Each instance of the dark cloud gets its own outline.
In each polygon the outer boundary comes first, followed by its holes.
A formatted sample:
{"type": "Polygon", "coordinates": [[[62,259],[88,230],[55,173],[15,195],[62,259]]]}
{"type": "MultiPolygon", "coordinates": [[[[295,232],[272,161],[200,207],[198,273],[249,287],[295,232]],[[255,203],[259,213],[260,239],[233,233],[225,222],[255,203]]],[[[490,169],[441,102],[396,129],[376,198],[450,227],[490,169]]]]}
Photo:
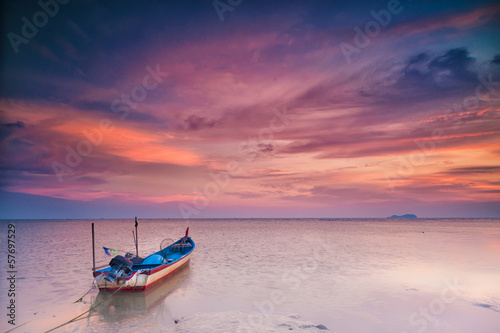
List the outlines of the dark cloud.
{"type": "Polygon", "coordinates": [[[203,129],[210,129],[217,125],[217,121],[213,119],[208,119],[204,117],[196,115],[189,115],[183,122],[183,127],[188,130],[192,130],[195,131],[203,129]]]}
{"type": "Polygon", "coordinates": [[[409,58],[401,72],[395,74],[400,77],[396,81],[394,88],[399,89],[412,89],[412,93],[420,96],[424,95],[429,98],[440,97],[444,93],[448,94],[457,92],[457,89],[463,90],[471,88],[477,84],[477,74],[473,71],[472,67],[475,63],[476,59],[470,56],[469,51],[465,48],[456,48],[449,50],[443,54],[433,57],[426,53],[420,53],[409,58]]]}
{"type": "Polygon", "coordinates": [[[458,81],[476,81],[476,74],[470,71],[470,67],[476,62],[476,59],[469,56],[469,51],[465,48],[458,48],[456,49],[451,49],[444,55],[435,57],[428,65],[429,69],[438,73],[434,73],[435,76],[445,70],[447,76],[458,81]]]}
{"type": "Polygon", "coordinates": [[[259,152],[264,153],[269,153],[273,151],[274,151],[274,146],[272,144],[268,144],[261,143],[257,144],[257,147],[259,151],[259,152]]]}
{"type": "Polygon", "coordinates": [[[453,168],[447,171],[447,173],[452,174],[484,174],[499,173],[500,171],[500,166],[477,166],[475,167],[474,167],[453,168]]]}
{"type": "Polygon", "coordinates": [[[1,124],[2,127],[11,128],[24,128],[25,126],[24,122],[18,121],[14,123],[9,123],[1,124]]]}
{"type": "Polygon", "coordinates": [[[74,102],[70,103],[73,107],[83,110],[93,110],[100,111],[106,113],[110,113],[112,112],[111,107],[111,101],[97,101],[83,100],[79,100],[74,102]]]}
{"type": "Polygon", "coordinates": [[[398,84],[405,83],[408,81],[413,83],[414,81],[421,82],[427,80],[428,74],[424,73],[426,65],[430,58],[428,54],[424,53],[419,53],[408,60],[404,68],[400,74],[401,76],[398,81],[398,84]]]}
{"type": "Polygon", "coordinates": [[[321,94],[325,87],[315,89],[317,99],[322,97],[323,105],[327,103],[335,107],[347,107],[358,108],[357,117],[364,123],[376,121],[381,123],[406,118],[413,114],[429,112],[429,108],[423,104],[447,101],[452,104],[463,100],[466,96],[473,95],[476,87],[480,83],[478,79],[479,69],[477,58],[471,56],[467,47],[449,49],[438,53],[430,52],[416,52],[404,59],[392,58],[388,61],[372,63],[370,69],[364,68],[352,74],[346,82],[337,82],[330,86],[327,94],[321,94]],[[347,92],[345,86],[354,86],[347,92]],[[346,92],[339,96],[339,90],[346,92]]]}
{"type": "Polygon", "coordinates": [[[500,65],[500,54],[497,55],[496,54],[492,61],[490,62],[493,64],[500,65]]]}
{"type": "Polygon", "coordinates": [[[371,94],[366,92],[366,91],[362,89],[361,88],[358,92],[360,96],[364,97],[368,97],[372,96],[371,94]]]}
{"type": "Polygon", "coordinates": [[[482,193],[487,193],[500,194],[500,190],[482,190],[478,192],[482,193]]]}
{"type": "Polygon", "coordinates": [[[270,188],[276,190],[282,191],[286,191],[294,189],[294,185],[290,183],[264,183],[259,186],[261,186],[266,188],[270,188]]]}
{"type": "Polygon", "coordinates": [[[1,129],[0,134],[0,141],[2,141],[8,137],[17,129],[21,129],[25,128],[25,124],[20,121],[18,121],[14,123],[6,123],[0,124],[1,129]]]}

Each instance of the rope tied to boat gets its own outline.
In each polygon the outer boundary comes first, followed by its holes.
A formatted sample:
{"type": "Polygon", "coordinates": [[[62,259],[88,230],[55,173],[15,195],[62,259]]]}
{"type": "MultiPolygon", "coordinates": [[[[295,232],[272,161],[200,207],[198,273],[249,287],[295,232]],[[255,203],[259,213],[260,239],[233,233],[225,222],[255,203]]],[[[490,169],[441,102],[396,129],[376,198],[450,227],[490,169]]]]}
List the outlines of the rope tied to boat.
{"type": "Polygon", "coordinates": [[[97,286],[95,278],[93,279],[95,280],[93,280],[91,288],[82,296],[77,300],[74,302],[72,303],[82,302],[84,297],[91,291],[92,291],[92,290],[97,288],[97,286]]]}
{"type": "MultiPolygon", "coordinates": [[[[72,303],[82,302],[84,297],[92,290],[97,288],[96,280],[94,277],[91,288],[81,297],[77,300],[72,303]]],[[[3,333],[7,333],[12,331],[18,328],[27,324],[36,319],[32,319],[24,323],[5,332],[3,333]]],[[[57,327],[52,330],[59,328],[60,327],[57,327]]],[[[71,320],[75,320],[77,318],[75,318],[71,320]]],[[[65,325],[68,323],[64,324],[65,325]]],[[[48,330],[47,332],[49,332],[48,330]]]]}
{"type": "Polygon", "coordinates": [[[118,292],[123,288],[128,285],[130,281],[127,281],[127,283],[125,283],[119,288],[106,298],[97,304],[93,306],[88,310],[75,317],[68,321],[60,325],[49,330],[44,332],[45,333],[51,332],[75,321],[79,318],[93,310],[105,302],[118,292]]]}

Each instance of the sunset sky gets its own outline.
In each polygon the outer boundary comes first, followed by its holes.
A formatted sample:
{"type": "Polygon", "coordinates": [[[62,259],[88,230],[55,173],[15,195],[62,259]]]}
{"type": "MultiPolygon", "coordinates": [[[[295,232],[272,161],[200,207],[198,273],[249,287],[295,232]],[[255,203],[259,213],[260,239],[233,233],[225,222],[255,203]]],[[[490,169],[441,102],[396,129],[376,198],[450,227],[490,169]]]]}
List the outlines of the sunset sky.
{"type": "Polygon", "coordinates": [[[1,133],[0,218],[141,218],[266,217],[384,217],[394,214],[414,213],[420,217],[500,217],[500,5],[495,1],[263,1],[245,0],[197,1],[113,1],[73,1],[61,4],[48,0],[47,15],[36,1],[7,1],[2,8],[3,29],[0,96],[1,133]]]}

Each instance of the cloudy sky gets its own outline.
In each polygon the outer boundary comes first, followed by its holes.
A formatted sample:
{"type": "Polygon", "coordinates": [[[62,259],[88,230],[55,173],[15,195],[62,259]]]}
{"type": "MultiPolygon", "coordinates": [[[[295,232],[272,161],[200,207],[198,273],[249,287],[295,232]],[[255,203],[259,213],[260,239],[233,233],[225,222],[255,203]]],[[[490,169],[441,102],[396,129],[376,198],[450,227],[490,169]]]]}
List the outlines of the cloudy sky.
{"type": "Polygon", "coordinates": [[[1,156],[0,191],[1,218],[220,217],[384,217],[394,214],[414,213],[422,217],[500,217],[500,6],[494,1],[341,1],[325,0],[301,1],[210,0],[200,1],[75,1],[64,4],[48,0],[44,10],[36,1],[6,1],[2,7],[3,29],[0,92],[1,156]]]}

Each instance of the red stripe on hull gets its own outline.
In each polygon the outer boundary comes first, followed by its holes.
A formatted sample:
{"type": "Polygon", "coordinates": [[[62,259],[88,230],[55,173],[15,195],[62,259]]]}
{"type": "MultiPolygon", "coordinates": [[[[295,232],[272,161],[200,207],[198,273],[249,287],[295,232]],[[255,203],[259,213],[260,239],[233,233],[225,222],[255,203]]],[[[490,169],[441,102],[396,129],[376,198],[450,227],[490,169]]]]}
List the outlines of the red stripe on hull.
{"type": "Polygon", "coordinates": [[[168,277],[170,276],[182,268],[190,262],[190,257],[186,262],[168,274],[164,277],[155,281],[155,282],[146,285],[146,287],[142,290],[146,290],[154,286],[160,282],[164,280],[168,277]]]}

